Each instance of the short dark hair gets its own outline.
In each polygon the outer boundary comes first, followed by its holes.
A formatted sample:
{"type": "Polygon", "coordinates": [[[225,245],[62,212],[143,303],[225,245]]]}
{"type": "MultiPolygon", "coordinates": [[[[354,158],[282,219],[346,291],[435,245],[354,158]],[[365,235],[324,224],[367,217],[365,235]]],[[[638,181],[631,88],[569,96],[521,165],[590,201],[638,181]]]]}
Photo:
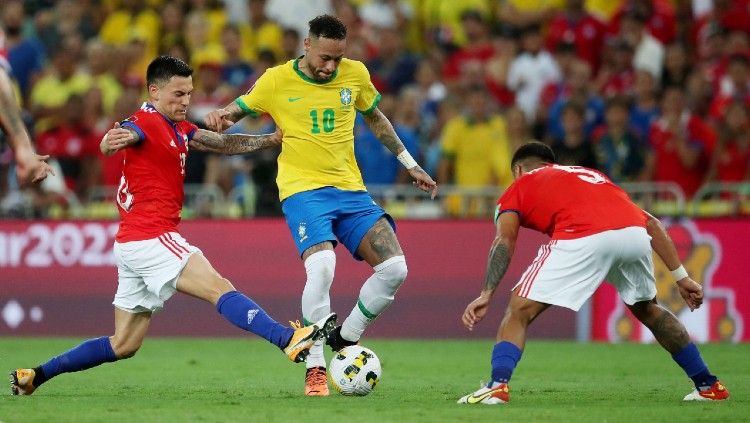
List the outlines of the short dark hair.
{"type": "Polygon", "coordinates": [[[344,23],[336,17],[331,15],[320,15],[309,21],[309,36],[317,38],[326,38],[338,40],[342,40],[346,38],[347,34],[347,29],[344,23]]]}
{"type": "Polygon", "coordinates": [[[538,141],[531,141],[519,147],[514,154],[511,161],[511,167],[513,167],[521,161],[529,159],[535,159],[544,163],[555,163],[556,159],[553,150],[547,145],[538,141]]]}
{"type": "Polygon", "coordinates": [[[178,58],[170,56],[162,55],[153,60],[148,66],[147,70],[146,79],[147,85],[151,85],[164,86],[173,76],[188,77],[192,75],[193,69],[185,62],[178,58]]]}

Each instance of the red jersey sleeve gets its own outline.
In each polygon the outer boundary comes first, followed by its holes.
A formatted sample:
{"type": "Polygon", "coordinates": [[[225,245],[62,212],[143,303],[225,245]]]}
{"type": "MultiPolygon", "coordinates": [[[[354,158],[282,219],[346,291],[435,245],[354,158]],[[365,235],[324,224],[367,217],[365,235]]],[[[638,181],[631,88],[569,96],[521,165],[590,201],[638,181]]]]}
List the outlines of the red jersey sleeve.
{"type": "Polygon", "coordinates": [[[518,183],[514,182],[501,196],[498,200],[495,216],[495,223],[501,214],[507,212],[514,212],[521,216],[521,206],[520,191],[518,188],[518,183]]]}

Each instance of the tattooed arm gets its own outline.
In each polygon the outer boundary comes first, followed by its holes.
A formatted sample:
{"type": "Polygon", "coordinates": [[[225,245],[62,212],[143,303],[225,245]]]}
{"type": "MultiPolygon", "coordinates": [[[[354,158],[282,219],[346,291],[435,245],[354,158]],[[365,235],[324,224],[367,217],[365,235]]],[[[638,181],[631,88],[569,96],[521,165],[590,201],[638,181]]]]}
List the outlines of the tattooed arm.
{"type": "Polygon", "coordinates": [[[244,117],[247,113],[240,108],[235,102],[233,102],[223,108],[211,112],[207,114],[204,120],[207,127],[212,130],[217,132],[221,132],[230,127],[236,122],[244,117]]]}
{"type": "Polygon", "coordinates": [[[19,183],[24,185],[29,182],[36,183],[46,178],[48,174],[54,174],[50,166],[45,162],[49,157],[36,154],[21,116],[12,83],[8,75],[4,70],[0,69],[0,124],[13,150],[16,163],[16,172],[19,183]]]}
{"type": "MultiPolygon", "coordinates": [[[[371,113],[363,114],[364,120],[373,133],[383,145],[397,157],[401,154],[405,152],[406,149],[387,117],[376,107],[371,113]]],[[[418,164],[414,163],[407,167],[407,171],[414,180],[415,185],[420,189],[426,192],[430,192],[433,199],[437,192],[437,184],[418,164]]]]}
{"type": "Polygon", "coordinates": [[[279,128],[275,133],[258,135],[234,134],[221,134],[211,131],[198,129],[190,142],[190,146],[198,150],[231,155],[247,153],[266,148],[280,145],[282,140],[282,134],[279,128]]]}
{"type": "Polygon", "coordinates": [[[491,297],[508,269],[514,251],[520,225],[518,214],[512,212],[500,213],[497,223],[497,233],[490,249],[484,285],[480,295],[467,306],[462,316],[462,320],[467,329],[472,330],[475,324],[482,320],[486,315],[491,297]]]}

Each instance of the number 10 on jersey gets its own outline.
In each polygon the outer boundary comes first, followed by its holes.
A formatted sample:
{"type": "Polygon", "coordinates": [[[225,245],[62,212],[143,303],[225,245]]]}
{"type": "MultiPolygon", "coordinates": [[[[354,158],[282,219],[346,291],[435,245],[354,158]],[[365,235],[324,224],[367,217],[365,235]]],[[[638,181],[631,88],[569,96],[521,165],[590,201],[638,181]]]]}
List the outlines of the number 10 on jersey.
{"type": "MultiPolygon", "coordinates": [[[[322,111],[322,128],[325,133],[329,133],[333,131],[335,126],[334,124],[335,120],[335,113],[333,109],[328,108],[322,111]]],[[[319,124],[318,110],[314,109],[310,111],[311,122],[312,120],[311,133],[314,134],[318,134],[321,132],[319,124]]]]}

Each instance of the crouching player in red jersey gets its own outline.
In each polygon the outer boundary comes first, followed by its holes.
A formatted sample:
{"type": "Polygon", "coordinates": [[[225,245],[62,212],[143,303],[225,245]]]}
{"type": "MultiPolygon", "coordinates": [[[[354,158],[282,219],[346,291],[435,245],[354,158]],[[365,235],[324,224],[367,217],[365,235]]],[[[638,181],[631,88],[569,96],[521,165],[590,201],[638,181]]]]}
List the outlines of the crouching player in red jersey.
{"type": "Polygon", "coordinates": [[[622,190],[597,171],[577,166],[557,166],[551,149],[540,142],[531,142],[520,147],[513,156],[511,165],[515,181],[498,201],[496,220],[497,233],[490,250],[484,287],[480,295],[467,306],[462,317],[464,325],[470,330],[485,317],[491,297],[505,273],[513,254],[520,226],[548,234],[552,240],[540,248],[538,255],[513,288],[511,298],[498,332],[492,355],[491,383],[459,399],[458,403],[477,404],[500,404],[509,402],[509,381],[525,346],[527,326],[551,305],[562,306],[577,311],[604,280],[615,286],[620,296],[634,315],[654,334],[655,338],[692,380],[696,389],[683,400],[723,400],[729,398],[729,392],[709,370],[683,324],[671,313],[657,303],[652,257],[652,248],[671,270],[681,295],[691,311],[701,306],[703,299],[702,287],[689,276],[680,262],[675,246],[658,220],[635,205],[622,190]]]}
{"type": "Polygon", "coordinates": [[[202,150],[226,153],[246,152],[280,144],[281,133],[254,136],[248,135],[223,135],[200,129],[185,119],[192,89],[192,68],[177,58],[162,56],[152,61],[147,70],[147,83],[150,100],[129,118],[109,131],[101,142],[101,150],[106,155],[124,149],[124,168],[116,200],[121,220],[113,249],[118,269],[118,288],[114,298],[115,332],[113,336],[91,339],[33,369],[18,369],[10,373],[12,393],[16,395],[29,395],[44,382],[60,374],[83,370],[105,363],[132,357],[141,346],[153,314],[177,291],[212,303],[223,317],[236,326],[262,337],[280,348],[294,362],[304,361],[312,345],[335,327],[335,313],[330,313],[311,326],[292,328],[277,323],[260,306],[238,291],[214,269],[199,249],[191,245],[177,232],[184,196],[185,161],[189,146],[202,150]]]}

